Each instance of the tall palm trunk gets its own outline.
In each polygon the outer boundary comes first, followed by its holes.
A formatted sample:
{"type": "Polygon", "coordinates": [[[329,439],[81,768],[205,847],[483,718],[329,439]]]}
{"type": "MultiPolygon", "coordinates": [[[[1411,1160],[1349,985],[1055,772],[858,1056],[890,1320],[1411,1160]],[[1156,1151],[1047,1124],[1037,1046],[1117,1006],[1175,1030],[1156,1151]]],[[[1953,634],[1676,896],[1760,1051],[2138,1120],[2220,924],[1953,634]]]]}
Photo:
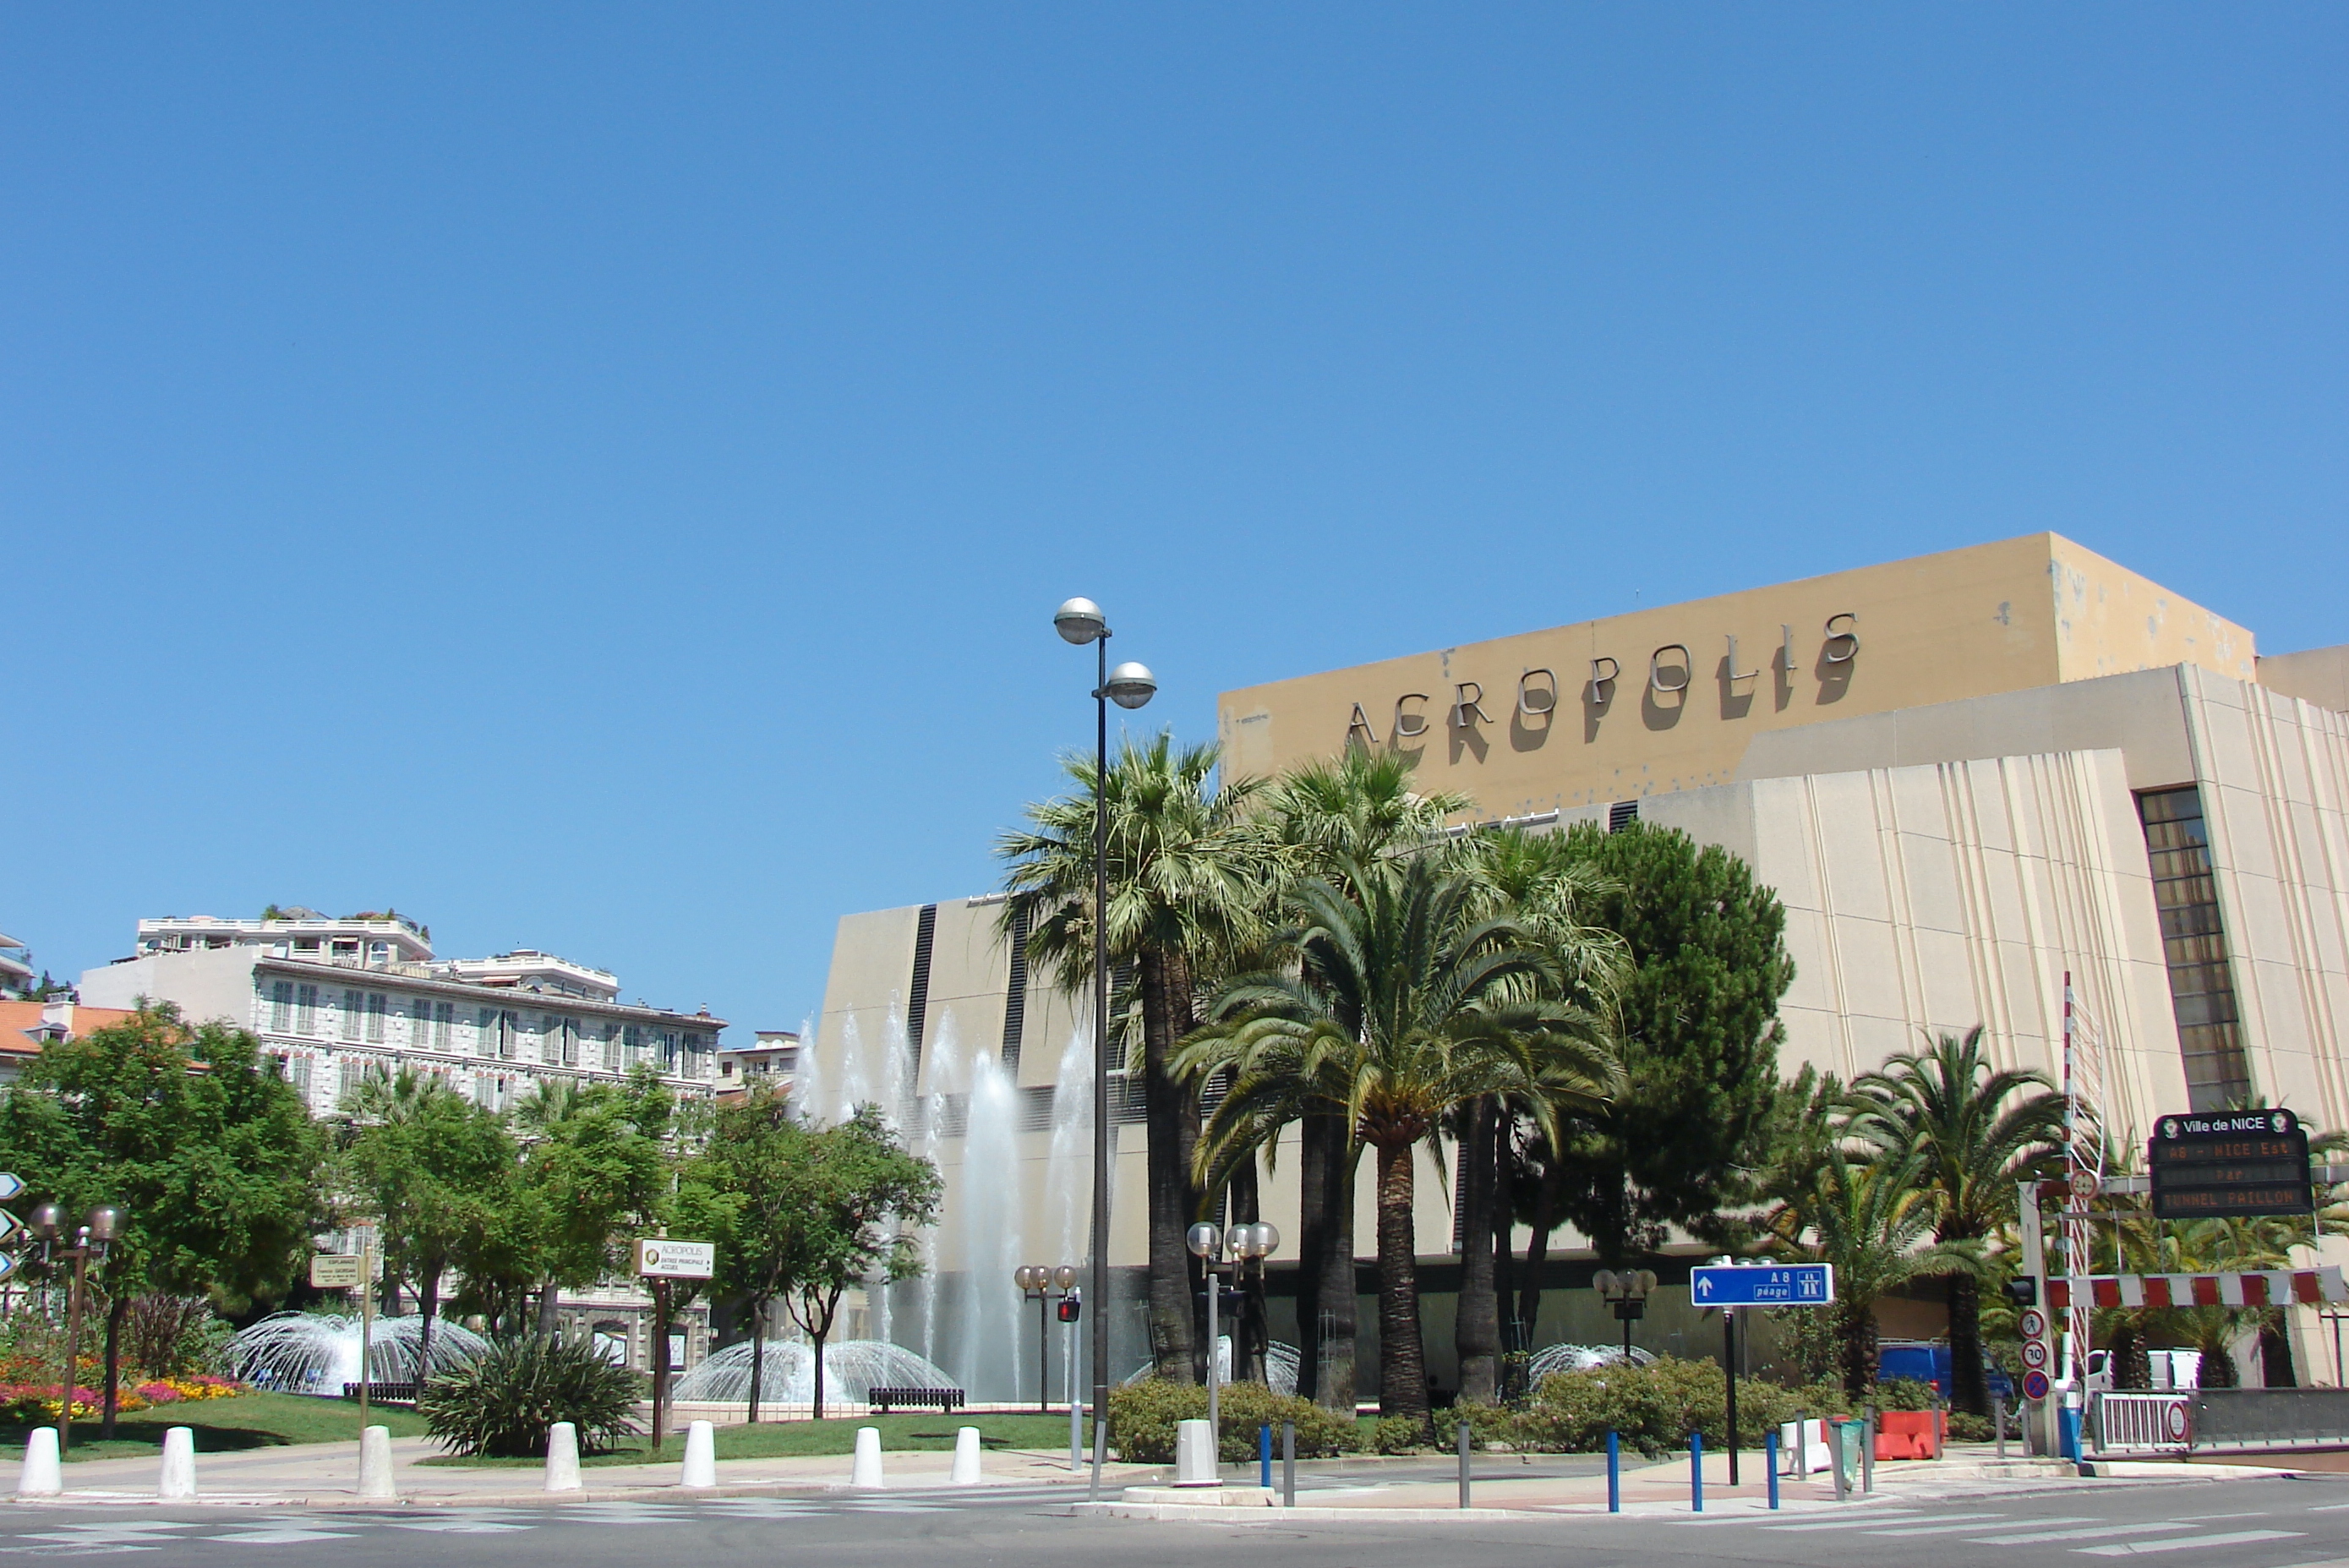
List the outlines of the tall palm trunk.
{"type": "Polygon", "coordinates": [[[1310,1113],[1300,1118],[1299,1276],[1300,1389],[1325,1407],[1351,1417],[1357,1403],[1356,1338],[1358,1310],[1353,1231],[1353,1172],[1359,1156],[1341,1115],[1331,1113],[1310,1113]]]}
{"type": "Polygon", "coordinates": [[[1381,1393],[1383,1416],[1408,1417],[1423,1428],[1429,1426],[1429,1405],[1415,1266],[1413,1143],[1378,1145],[1377,1229],[1381,1312],[1381,1393]]]}
{"type": "Polygon", "coordinates": [[[560,1322],[559,1315],[560,1288],[554,1281],[548,1280],[540,1291],[537,1305],[536,1334],[540,1337],[553,1340],[556,1335],[560,1322]]]}
{"type": "Polygon", "coordinates": [[[1847,1300],[1836,1306],[1846,1396],[1857,1402],[1869,1397],[1876,1384],[1878,1371],[1878,1335],[1872,1302],[1860,1303],[1847,1300]]]}
{"type": "Polygon", "coordinates": [[[1983,1368],[1980,1317],[1980,1288],[1978,1280],[1971,1273],[1958,1273],[1949,1276],[1947,1293],[1951,1362],[1951,1402],[1957,1411],[1986,1416],[1990,1410],[1987,1376],[1983,1368]]]}
{"type": "MultiPolygon", "coordinates": [[[[1246,1265],[1237,1282],[1243,1294],[1237,1320],[1233,1326],[1234,1353],[1232,1369],[1235,1380],[1268,1383],[1266,1361],[1269,1338],[1266,1294],[1266,1268],[1260,1260],[1246,1265]]],[[[1256,1157],[1252,1150],[1232,1169],[1228,1186],[1228,1220],[1231,1224],[1254,1223],[1261,1218],[1259,1180],[1256,1157]]]]}
{"type": "Polygon", "coordinates": [[[1462,1281],[1457,1300],[1454,1335],[1462,1399],[1488,1404],[1496,1399],[1500,1313],[1495,1286],[1493,1241],[1498,1100],[1488,1095],[1467,1105],[1463,1115],[1463,1169],[1459,1184],[1462,1281]]]}
{"type": "Polygon", "coordinates": [[[1149,1325],[1156,1376],[1177,1383],[1194,1383],[1196,1345],[1192,1319],[1193,1261],[1186,1243],[1186,1230],[1199,1212],[1199,1194],[1191,1176],[1191,1156],[1200,1126],[1196,1095],[1169,1074],[1166,1062],[1174,1044],[1191,1026],[1187,975],[1178,955],[1145,949],[1139,966],[1144,1036],[1148,1189],[1147,1241],[1149,1325]]]}
{"type": "Polygon", "coordinates": [[[1516,1209],[1514,1112],[1506,1110],[1496,1118],[1492,1225],[1495,1301],[1499,1322],[1500,1349],[1504,1360],[1526,1349],[1515,1317],[1516,1300],[1516,1272],[1513,1241],[1516,1209]]]}
{"type": "Polygon", "coordinates": [[[1547,1246],[1560,1208],[1562,1177],[1554,1159],[1546,1163],[1536,1191],[1535,1211],[1526,1249],[1523,1278],[1519,1288],[1517,1316],[1524,1343],[1517,1348],[1529,1352],[1535,1347],[1543,1292],[1542,1279],[1546,1264],[1547,1246]]]}

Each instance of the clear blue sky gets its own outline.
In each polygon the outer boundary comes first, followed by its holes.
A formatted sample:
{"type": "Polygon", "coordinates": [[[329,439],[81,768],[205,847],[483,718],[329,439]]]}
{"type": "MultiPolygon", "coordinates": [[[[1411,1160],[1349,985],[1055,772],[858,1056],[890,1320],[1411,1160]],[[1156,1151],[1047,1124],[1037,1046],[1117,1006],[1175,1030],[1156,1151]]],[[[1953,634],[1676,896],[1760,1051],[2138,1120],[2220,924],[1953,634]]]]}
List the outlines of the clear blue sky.
{"type": "Polygon", "coordinates": [[[0,529],[11,592],[0,639],[12,723],[0,922],[62,975],[127,951],[140,915],[395,906],[428,919],[446,954],[533,945],[619,971],[628,994],[773,1028],[815,1010],[839,915],[989,888],[991,838],[1089,734],[1088,662],[1047,624],[1063,596],[1095,596],[1164,689],[1144,718],[1205,738],[1221,688],[2047,527],[2067,534],[2254,628],[2267,651],[2348,641],[2349,11],[2340,6],[11,6],[0,23],[0,529]]]}

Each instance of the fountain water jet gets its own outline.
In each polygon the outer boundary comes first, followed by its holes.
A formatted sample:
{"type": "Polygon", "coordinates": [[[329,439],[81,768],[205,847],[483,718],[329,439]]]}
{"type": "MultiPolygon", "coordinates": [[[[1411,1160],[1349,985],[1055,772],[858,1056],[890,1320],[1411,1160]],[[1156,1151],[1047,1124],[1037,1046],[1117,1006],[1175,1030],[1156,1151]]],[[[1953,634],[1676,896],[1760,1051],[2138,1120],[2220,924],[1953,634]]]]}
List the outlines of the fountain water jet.
{"type": "MultiPolygon", "coordinates": [[[[825,1346],[826,1404],[865,1402],[874,1387],[952,1387],[953,1380],[946,1372],[906,1348],[883,1341],[867,1339],[835,1342],[825,1346]]],[[[717,1351],[675,1383],[672,1397],[682,1401],[743,1402],[750,1395],[753,1352],[752,1342],[745,1341],[717,1351]]],[[[762,1403],[807,1404],[813,1400],[813,1348],[803,1341],[770,1339],[766,1344],[760,1395],[762,1403]]]]}
{"type": "MultiPolygon", "coordinates": [[[[359,1380],[361,1324],[357,1316],[285,1312],[268,1316],[233,1336],[227,1346],[230,1362],[239,1378],[261,1387],[284,1392],[340,1396],[345,1384],[359,1380]]],[[[370,1381],[389,1383],[416,1383],[423,1319],[419,1315],[376,1319],[371,1337],[370,1381]]],[[[482,1337],[442,1317],[433,1324],[431,1372],[438,1374],[467,1366],[489,1348],[482,1337]]]]}

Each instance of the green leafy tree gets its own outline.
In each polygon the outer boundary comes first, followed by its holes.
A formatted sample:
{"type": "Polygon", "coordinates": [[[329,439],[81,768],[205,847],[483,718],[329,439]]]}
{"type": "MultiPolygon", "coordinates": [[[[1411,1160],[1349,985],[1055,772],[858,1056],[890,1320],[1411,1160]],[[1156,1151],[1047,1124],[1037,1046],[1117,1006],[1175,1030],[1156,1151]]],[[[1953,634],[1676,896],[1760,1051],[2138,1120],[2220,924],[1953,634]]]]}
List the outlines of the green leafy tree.
{"type": "MultiPolygon", "coordinates": [[[[846,1122],[814,1131],[788,1123],[769,1135],[788,1145],[770,1168],[789,1186],[789,1206],[760,1231],[747,1232],[748,1244],[771,1247],[787,1312],[813,1344],[815,1416],[822,1419],[824,1393],[823,1354],[843,1295],[851,1287],[895,1282],[917,1275],[924,1263],[911,1231],[934,1220],[942,1187],[931,1163],[907,1152],[874,1106],[864,1106],[846,1122]]],[[[735,1245],[747,1244],[738,1210],[735,1245]]]]}
{"type": "MultiPolygon", "coordinates": [[[[1994,1069],[1983,1051],[1983,1030],[1978,1025],[1961,1036],[1942,1033],[1925,1052],[1899,1054],[1853,1084],[1854,1129],[1891,1150],[1916,1155],[1933,1205],[1935,1239],[1940,1242],[1984,1242],[2016,1218],[2017,1183],[2056,1151],[2063,1130],[2064,1103],[2044,1075],[2031,1069],[1994,1069]]],[[[1988,1415],[1990,1392],[1982,1366],[1980,1282],[1975,1268],[1954,1269],[1947,1282],[1952,1376],[1951,1403],[1959,1411],[1988,1415]]]]}
{"type": "Polygon", "coordinates": [[[432,1339],[442,1282],[490,1234],[517,1179],[518,1150],[501,1117],[459,1095],[435,1077],[403,1069],[394,1076],[377,1073],[352,1088],[343,1106],[355,1122],[341,1161],[343,1183],[378,1229],[387,1272],[412,1286],[420,1303],[419,1381],[432,1370],[432,1339]]]}
{"type": "Polygon", "coordinates": [[[671,1183],[670,1137],[676,1104],[655,1066],[641,1064],[621,1085],[581,1085],[566,1079],[544,1083],[515,1108],[514,1123],[523,1140],[520,1186],[542,1230],[539,1333],[553,1335],[561,1288],[585,1289],[619,1267],[628,1242],[656,1224],[671,1183]]]}
{"type": "Polygon", "coordinates": [[[770,1312],[792,1283],[806,1168],[811,1158],[810,1133],[792,1117],[788,1100],[769,1084],[753,1082],[738,1101],[717,1108],[709,1138],[685,1173],[684,1200],[703,1231],[717,1241],[716,1293],[743,1302],[754,1341],[748,1421],[759,1421],[770,1312]]]}
{"type": "Polygon", "coordinates": [[[103,1432],[115,1428],[123,1327],[135,1298],[149,1292],[211,1292],[236,1304],[279,1295],[288,1287],[318,1216],[322,1140],[296,1095],[250,1033],[216,1023],[190,1028],[169,1004],[152,1004],[78,1038],[50,1043],[0,1101],[0,1160],[26,1179],[28,1202],[53,1201],[74,1217],[102,1202],[118,1206],[124,1218],[105,1262],[93,1278],[105,1300],[103,1432]]]}
{"type": "Polygon", "coordinates": [[[1105,780],[1097,780],[1092,758],[1074,754],[1063,760],[1076,792],[1028,807],[1029,826],[1002,836],[997,852],[1009,867],[1001,930],[1026,931],[1028,960],[1080,998],[1092,995],[1094,948],[1100,929],[1110,963],[1135,967],[1141,1029],[1138,1067],[1144,1085],[1147,1166],[1148,1315],[1157,1375],[1179,1382],[1195,1377],[1191,1259],[1184,1237],[1203,1204],[1191,1168],[1199,1123],[1198,1096],[1168,1072],[1172,1052],[1195,1023],[1195,985],[1256,930],[1266,876],[1261,839],[1243,815],[1261,786],[1253,782],[1215,784],[1217,748],[1211,744],[1178,749],[1165,732],[1145,744],[1123,743],[1105,780]],[[1096,788],[1106,807],[1109,906],[1104,921],[1093,917],[1096,788]]]}
{"type": "Polygon", "coordinates": [[[1718,846],[1699,846],[1684,833],[1633,821],[1613,834],[1588,823],[1570,829],[1563,853],[1583,857],[1608,887],[1586,916],[1592,924],[1619,935],[1632,968],[1619,993],[1620,1050],[1627,1087],[1600,1112],[1570,1119],[1551,1154],[1558,1215],[1587,1235],[1603,1260],[1619,1264],[1654,1251],[1671,1226],[1704,1231],[1721,1210],[1753,1197],[1748,1172],[1764,1158],[1762,1137],[1776,1090],[1776,1054],[1785,1033],[1775,1010],[1795,972],[1783,943],[1784,909],[1741,859],[1718,846]]]}
{"type": "Polygon", "coordinates": [[[1254,976],[1227,988],[1177,1063],[1187,1077],[1226,1073],[1230,1085],[1200,1142],[1202,1173],[1265,1142],[1310,1105],[1337,1106],[1357,1140],[1376,1149],[1382,1410],[1425,1427],[1428,1408],[1413,1220],[1415,1148],[1424,1141],[1438,1148],[1442,1120],[1458,1106],[1487,1095],[1516,1097],[1547,1121],[1558,1103],[1599,1104],[1620,1082],[1603,1022],[1570,1002],[1540,994],[1558,979],[1555,961],[1520,924],[1485,915],[1485,889],[1476,879],[1423,856],[1371,867],[1350,864],[1346,878],[1356,897],[1316,877],[1290,890],[1299,971],[1254,976]]]}

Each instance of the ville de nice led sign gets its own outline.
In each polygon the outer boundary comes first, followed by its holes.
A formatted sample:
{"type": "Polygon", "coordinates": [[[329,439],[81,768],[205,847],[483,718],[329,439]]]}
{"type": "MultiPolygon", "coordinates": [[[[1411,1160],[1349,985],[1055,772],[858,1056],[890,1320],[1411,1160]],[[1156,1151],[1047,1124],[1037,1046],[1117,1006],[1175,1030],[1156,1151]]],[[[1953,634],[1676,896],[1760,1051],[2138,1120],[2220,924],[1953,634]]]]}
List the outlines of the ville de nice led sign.
{"type": "MultiPolygon", "coordinates": [[[[1690,647],[1671,642],[1653,649],[1648,655],[1643,700],[1671,710],[1685,704],[1697,664],[1690,647]]],[[[1818,661],[1822,675],[1831,684],[1840,684],[1859,648],[1856,614],[1846,612],[1828,617],[1823,626],[1818,661]]],[[[1515,715],[1545,722],[1558,707],[1559,680],[1553,669],[1536,667],[1522,670],[1516,685],[1515,715]]],[[[1726,635],[1726,654],[1718,668],[1726,717],[1741,716],[1753,699],[1764,668],[1741,670],[1738,638],[1726,635]]],[[[1429,692],[1410,691],[1396,698],[1386,739],[1404,746],[1433,732],[1426,704],[1435,700],[1429,692]]],[[[1610,705],[1624,671],[1621,659],[1603,655],[1590,659],[1582,699],[1595,719],[1610,705]]],[[[1447,723],[1456,731],[1493,722],[1480,681],[1453,682],[1447,723]]],[[[1361,701],[1352,703],[1346,736],[1348,744],[1381,745],[1377,726],[1361,701]]],[[[1790,682],[1798,665],[1795,633],[1792,626],[1781,625],[1781,647],[1772,660],[1782,681],[1790,682]]]]}

